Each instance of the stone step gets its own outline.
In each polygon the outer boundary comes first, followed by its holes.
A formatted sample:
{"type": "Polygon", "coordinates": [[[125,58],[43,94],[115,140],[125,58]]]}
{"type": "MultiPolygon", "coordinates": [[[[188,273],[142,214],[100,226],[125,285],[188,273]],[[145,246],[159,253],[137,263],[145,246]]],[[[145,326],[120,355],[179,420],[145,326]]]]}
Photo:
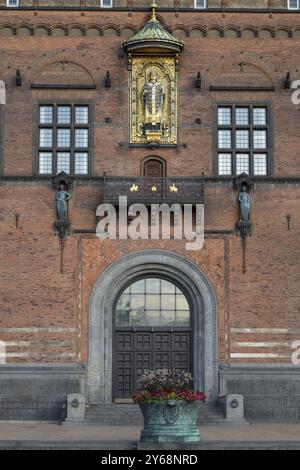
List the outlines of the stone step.
{"type": "Polygon", "coordinates": [[[201,451],[206,450],[269,450],[300,450],[300,441],[201,441],[200,443],[190,444],[171,443],[163,444],[149,444],[132,441],[89,441],[85,440],[61,441],[58,440],[54,441],[24,441],[18,440],[0,440],[0,451],[5,450],[109,450],[152,450],[167,451],[172,450],[176,451],[193,450],[197,450],[201,451]]]}
{"type": "MultiPolygon", "coordinates": [[[[119,426],[138,425],[143,425],[143,416],[137,404],[98,404],[96,405],[89,405],[86,409],[85,424],[90,424],[94,425],[98,424],[119,426]]],[[[204,425],[225,425],[227,422],[222,411],[217,404],[213,403],[202,405],[200,410],[198,423],[204,425]]]]}

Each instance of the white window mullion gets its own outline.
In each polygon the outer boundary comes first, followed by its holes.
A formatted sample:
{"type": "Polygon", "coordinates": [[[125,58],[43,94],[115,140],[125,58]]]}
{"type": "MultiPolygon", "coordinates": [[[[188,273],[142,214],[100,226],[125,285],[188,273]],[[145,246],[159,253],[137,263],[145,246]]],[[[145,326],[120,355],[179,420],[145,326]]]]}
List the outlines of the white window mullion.
{"type": "Polygon", "coordinates": [[[113,0],[100,0],[100,6],[103,8],[112,8],[113,6],[113,0]]]}
{"type": "Polygon", "coordinates": [[[299,0],[288,0],[288,9],[291,10],[295,10],[299,9],[299,0]]]}
{"type": "Polygon", "coordinates": [[[19,5],[19,0],[7,0],[6,2],[6,6],[9,7],[18,7],[19,5]]]}
{"type": "Polygon", "coordinates": [[[207,8],[207,0],[194,0],[194,8],[197,9],[203,9],[207,8]]]}

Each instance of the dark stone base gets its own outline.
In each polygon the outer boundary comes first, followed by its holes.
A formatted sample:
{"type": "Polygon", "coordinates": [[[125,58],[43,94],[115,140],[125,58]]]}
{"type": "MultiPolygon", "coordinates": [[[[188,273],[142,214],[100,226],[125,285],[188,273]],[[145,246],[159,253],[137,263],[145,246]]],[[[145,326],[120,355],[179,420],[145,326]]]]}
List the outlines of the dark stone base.
{"type": "Polygon", "coordinates": [[[287,365],[281,365],[259,364],[257,365],[243,364],[229,366],[220,369],[220,380],[221,394],[238,394],[243,395],[244,399],[245,418],[249,421],[264,422],[300,422],[300,367],[287,365]]]}
{"type": "Polygon", "coordinates": [[[75,364],[65,365],[34,365],[6,365],[0,366],[0,420],[21,421],[60,421],[65,418],[66,412],[67,394],[81,392],[84,388],[84,369],[79,365],[75,364]]]}
{"type": "MultiPolygon", "coordinates": [[[[85,376],[86,372],[83,366],[79,364],[43,364],[17,365],[0,365],[0,420],[10,421],[62,421],[66,416],[66,409],[67,395],[73,393],[85,393],[85,376]]],[[[229,367],[220,367],[220,394],[239,394],[244,396],[245,417],[247,421],[260,422],[300,422],[300,367],[287,365],[272,365],[234,364],[229,367]]],[[[205,422],[202,412],[200,422],[205,422]]],[[[111,408],[107,407],[108,413],[111,408]]]]}

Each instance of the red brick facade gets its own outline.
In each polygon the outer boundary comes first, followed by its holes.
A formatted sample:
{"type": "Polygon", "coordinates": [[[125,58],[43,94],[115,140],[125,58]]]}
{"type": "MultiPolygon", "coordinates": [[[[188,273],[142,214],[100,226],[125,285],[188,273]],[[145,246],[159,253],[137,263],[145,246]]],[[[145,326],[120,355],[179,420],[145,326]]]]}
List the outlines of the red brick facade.
{"type": "Polygon", "coordinates": [[[88,346],[89,299],[93,285],[106,267],[129,252],[157,248],[179,253],[196,263],[209,279],[216,293],[218,306],[219,363],[244,362],[291,363],[291,342],[300,338],[299,293],[300,276],[299,263],[300,139],[299,106],[291,103],[292,90],[284,90],[283,83],[288,71],[294,80],[299,79],[300,16],[289,13],[203,13],[200,17],[191,12],[167,12],[159,17],[184,44],[178,75],[179,117],[179,148],[153,150],[128,147],[128,79],[127,58],[121,46],[150,16],[145,12],[135,12],[129,17],[128,12],[112,11],[63,11],[0,11],[1,54],[0,77],[6,84],[7,98],[4,112],[2,174],[0,178],[0,234],[1,240],[0,279],[0,340],[7,342],[8,362],[88,362],[88,346]],[[60,241],[54,230],[55,214],[55,192],[50,178],[39,179],[36,173],[34,142],[37,124],[34,119],[34,106],[39,100],[77,100],[93,102],[93,138],[92,177],[74,181],[69,207],[69,217],[73,230],[96,229],[95,209],[102,199],[101,178],[104,171],[110,176],[140,176],[142,159],[152,154],[165,158],[168,176],[199,176],[204,172],[206,179],[205,228],[208,232],[204,248],[200,253],[186,252],[182,242],[101,242],[91,234],[71,233],[65,242],[64,273],[60,274],[60,241]],[[269,103],[272,119],[272,171],[269,177],[256,180],[251,194],[253,234],[247,245],[247,273],[242,275],[242,243],[234,231],[238,216],[237,195],[231,178],[218,178],[214,171],[215,105],[224,102],[269,103]],[[35,90],[30,85],[53,79],[62,82],[95,84],[96,90],[35,90]],[[239,92],[210,91],[210,85],[265,85],[275,87],[275,91],[239,92]],[[67,62],[65,69],[52,76],[52,63],[67,62]],[[22,87],[15,87],[15,73],[18,68],[24,81],[22,87]],[[112,86],[105,89],[104,80],[107,69],[111,72],[112,86]],[[201,92],[194,87],[198,70],[203,78],[201,92]],[[239,63],[250,64],[251,74],[241,71],[239,63]],[[289,231],[286,215],[291,215],[289,231]]]}

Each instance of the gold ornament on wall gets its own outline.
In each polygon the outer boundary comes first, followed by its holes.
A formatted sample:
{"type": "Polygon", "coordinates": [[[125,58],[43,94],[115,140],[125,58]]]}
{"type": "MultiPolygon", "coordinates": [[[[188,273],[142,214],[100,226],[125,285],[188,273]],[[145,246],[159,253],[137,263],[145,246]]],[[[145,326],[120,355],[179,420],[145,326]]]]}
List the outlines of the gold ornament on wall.
{"type": "Polygon", "coordinates": [[[130,127],[131,131],[130,140],[131,144],[142,144],[154,142],[165,144],[177,144],[177,91],[175,64],[175,57],[132,57],[132,66],[130,74],[130,127]]]}
{"type": "Polygon", "coordinates": [[[178,189],[174,183],[169,187],[170,192],[175,193],[179,192],[178,191],[178,189]]]}
{"type": "Polygon", "coordinates": [[[138,192],[139,190],[139,186],[135,184],[133,184],[130,188],[130,192],[138,192]]]}

